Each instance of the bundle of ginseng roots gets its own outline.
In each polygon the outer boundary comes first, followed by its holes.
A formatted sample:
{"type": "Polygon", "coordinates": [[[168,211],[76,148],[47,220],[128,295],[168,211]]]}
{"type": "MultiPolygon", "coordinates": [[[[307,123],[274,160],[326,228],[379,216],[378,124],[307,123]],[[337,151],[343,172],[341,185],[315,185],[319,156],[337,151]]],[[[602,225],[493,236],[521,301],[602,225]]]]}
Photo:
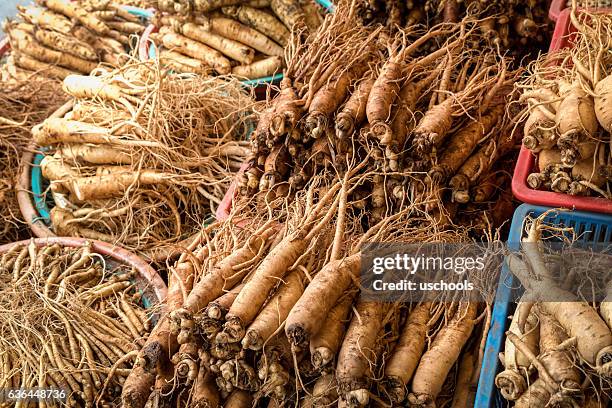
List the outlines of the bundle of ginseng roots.
{"type": "MultiPolygon", "coordinates": [[[[172,270],[166,307],[169,314],[160,321],[137,357],[135,367],[124,385],[122,400],[124,407],[184,406],[197,407],[307,406],[366,406],[371,403],[420,407],[448,404],[465,407],[476,378],[484,330],[488,325],[489,303],[476,303],[459,291],[446,298],[441,294],[438,302],[391,303],[359,297],[359,279],[362,247],[368,242],[414,243],[442,242],[471,243],[467,230],[441,227],[435,219],[407,204],[403,209],[365,230],[361,221],[361,211],[348,198],[350,191],[372,177],[372,173],[362,173],[363,165],[353,158],[345,175],[330,173],[313,177],[305,187],[289,200],[284,197],[272,199],[264,206],[248,197],[237,202],[228,220],[206,228],[172,270]]],[[[485,282],[492,269],[484,268],[478,278],[485,282]]]]}
{"type": "MultiPolygon", "coordinates": [[[[37,246],[34,241],[14,245],[0,257],[0,384],[3,389],[34,389],[53,390],[63,393],[46,399],[48,406],[91,407],[113,407],[137,351],[144,342],[151,325],[151,314],[143,309],[142,293],[133,286],[135,272],[123,266],[110,270],[105,270],[107,260],[93,251],[89,243],[79,247],[63,247],[57,244],[37,246]]],[[[31,406],[21,401],[14,405],[6,399],[0,406],[31,406]]]]}
{"type": "Polygon", "coordinates": [[[548,212],[529,222],[526,229],[528,234],[523,240],[520,253],[511,253],[506,260],[512,272],[526,289],[512,318],[501,359],[505,369],[496,376],[495,382],[505,399],[513,402],[513,407],[606,407],[612,392],[612,384],[610,380],[612,373],[612,288],[609,277],[612,261],[609,251],[601,253],[597,248],[571,247],[562,252],[563,261],[559,261],[559,246],[548,247],[545,243],[562,238],[571,242],[577,238],[578,231],[558,225],[548,225],[544,219],[552,215],[548,212]]]}
{"type": "Polygon", "coordinates": [[[159,1],[157,6],[160,11],[152,23],[159,27],[159,32],[151,35],[155,43],[165,48],[158,53],[163,64],[179,72],[231,74],[239,77],[250,79],[263,78],[281,72],[284,64],[284,57],[283,47],[288,43],[292,26],[307,26],[309,30],[314,31],[321,25],[320,7],[312,0],[304,0],[303,4],[296,0],[259,0],[248,2],[227,0],[219,1],[184,2],[169,2],[159,1]]]}
{"type": "Polygon", "coordinates": [[[151,62],[129,64],[116,71],[96,70],[92,76],[69,76],[64,81],[64,91],[75,99],[73,109],[62,118],[49,118],[33,129],[34,144],[47,148],[41,166],[43,177],[50,180],[56,206],[50,211],[53,231],[59,236],[76,236],[116,243],[151,258],[163,260],[174,247],[195,234],[220,202],[231,180],[231,176],[240,166],[248,150],[248,142],[242,140],[248,132],[252,100],[236,80],[171,74],[151,62]]]}
{"type": "Polygon", "coordinates": [[[612,152],[611,147],[612,115],[609,111],[609,103],[612,92],[608,83],[612,83],[612,60],[609,55],[609,44],[611,37],[609,26],[612,22],[611,15],[572,12],[572,23],[577,29],[571,49],[564,49],[534,63],[529,77],[518,85],[522,91],[521,99],[528,107],[528,117],[524,126],[523,145],[536,156],[537,165],[527,179],[528,187],[573,195],[583,195],[602,196],[612,200],[612,152]]]}
{"type": "Polygon", "coordinates": [[[108,0],[75,2],[70,0],[37,0],[37,5],[18,6],[18,20],[7,21],[3,27],[9,38],[12,50],[8,62],[19,76],[32,72],[42,72],[46,77],[62,79],[74,73],[89,74],[101,61],[117,67],[127,60],[126,52],[137,42],[132,36],[141,34],[144,30],[144,24],[139,17],[131,14],[115,2],[108,0]]]}
{"type": "Polygon", "coordinates": [[[302,43],[297,34],[289,50],[294,50],[278,94],[261,113],[257,128],[251,137],[252,153],[249,159],[249,169],[239,175],[242,196],[273,189],[279,196],[302,188],[312,176],[330,168],[343,169],[345,154],[355,155],[378,172],[366,186],[351,193],[373,223],[393,212],[407,194],[412,202],[418,201],[449,222],[486,225],[491,220],[505,221],[512,210],[511,197],[502,193],[509,180],[509,160],[515,155],[511,114],[506,112],[506,102],[512,97],[512,84],[519,73],[507,68],[508,62],[477,33],[477,24],[466,19],[460,26],[440,25],[424,33],[412,28],[399,31],[394,37],[379,26],[355,30],[357,9],[352,7],[326,18],[321,29],[302,43]],[[438,202],[448,203],[443,212],[435,209],[438,202]],[[472,47],[480,51],[464,51],[472,47]]]}
{"type": "MultiPolygon", "coordinates": [[[[375,148],[355,135],[352,150],[336,151],[336,161],[316,168],[302,183],[289,187],[285,177],[270,172],[257,198],[248,193],[236,200],[228,219],[205,230],[171,271],[167,304],[169,314],[162,319],[137,358],[136,365],[124,387],[122,401],[125,407],[157,406],[176,403],[192,406],[310,405],[364,406],[375,403],[421,407],[448,404],[465,407],[483,345],[479,323],[488,328],[489,303],[477,304],[459,294],[446,304],[441,296],[438,303],[418,302],[408,305],[370,301],[358,296],[362,246],[368,242],[471,242],[471,228],[456,228],[423,208],[439,201],[426,194],[406,195],[376,219],[356,191],[367,191],[384,171],[385,156],[370,159],[375,148]],[[461,358],[464,367],[456,371],[461,358]]],[[[325,114],[304,119],[310,131],[295,126],[304,113],[303,104],[325,87],[331,90],[334,67],[339,75],[366,68],[380,39],[389,39],[380,27],[358,27],[356,5],[343,3],[325,20],[321,29],[307,40],[319,45],[292,43],[293,50],[305,53],[291,59],[280,94],[261,115],[254,142],[258,148],[292,148],[284,144],[287,133],[302,135],[317,134],[299,147],[309,148],[320,139],[328,143],[351,140],[352,132],[337,139],[326,134],[325,114]],[[299,101],[291,82],[301,83],[304,101],[299,101]]],[[[439,28],[426,35],[431,37],[453,34],[447,42],[458,48],[470,30],[439,28]]],[[[506,83],[505,73],[498,76],[477,62],[471,69],[485,72],[472,81],[489,79],[489,85],[506,83]]],[[[485,286],[496,279],[483,276],[493,272],[484,267],[479,281],[485,286]]],[[[281,165],[288,165],[291,159],[270,153],[281,165]]],[[[447,47],[429,60],[446,57],[452,47],[447,47]]],[[[410,60],[408,50],[399,61],[410,60]]],[[[447,213],[440,203],[435,211],[447,213]]],[[[399,42],[409,36],[398,34],[399,42]]],[[[304,39],[297,32],[294,41],[304,39]]]]}
{"type": "Polygon", "coordinates": [[[60,91],[60,83],[39,76],[35,76],[22,81],[14,78],[8,79],[3,76],[3,80],[0,84],[0,202],[2,202],[2,213],[0,217],[0,244],[7,243],[27,238],[27,228],[21,219],[16,193],[18,174],[20,167],[19,159],[30,138],[31,127],[45,118],[63,102],[62,98],[57,96],[60,91]]]}
{"type": "Polygon", "coordinates": [[[492,41],[520,56],[527,54],[547,45],[552,33],[552,27],[548,19],[549,0],[535,0],[523,1],[511,0],[507,1],[457,0],[435,0],[419,1],[409,0],[404,2],[397,0],[368,0],[363,2],[360,14],[366,23],[380,23],[391,27],[406,27],[419,23],[431,26],[439,22],[456,23],[469,14],[478,14],[482,20],[478,25],[481,33],[492,41]]]}

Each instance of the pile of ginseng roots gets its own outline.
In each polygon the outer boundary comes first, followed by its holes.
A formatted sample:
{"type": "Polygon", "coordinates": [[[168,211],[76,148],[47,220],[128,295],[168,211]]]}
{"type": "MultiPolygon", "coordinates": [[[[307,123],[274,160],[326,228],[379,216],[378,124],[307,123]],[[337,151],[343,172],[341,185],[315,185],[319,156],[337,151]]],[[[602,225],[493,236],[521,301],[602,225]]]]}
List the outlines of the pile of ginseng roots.
{"type": "Polygon", "coordinates": [[[364,231],[359,210],[343,199],[351,188],[364,181],[357,164],[340,180],[329,181],[330,175],[315,176],[293,199],[276,198],[265,208],[252,199],[239,200],[229,219],[202,231],[202,235],[171,270],[167,302],[168,313],[158,324],[140,353],[123,389],[122,402],[125,407],[186,405],[196,407],[237,406],[326,406],[334,403],[355,407],[381,401],[385,404],[421,407],[449,403],[466,406],[476,381],[494,292],[487,284],[493,283],[496,268],[492,264],[472,277],[487,296],[483,302],[472,301],[468,293],[455,292],[442,295],[436,301],[424,299],[410,303],[361,298],[358,285],[363,245],[369,241],[412,244],[433,242],[472,243],[467,230],[442,226],[433,218],[409,206],[364,231]]]}
{"type": "MultiPolygon", "coordinates": [[[[55,390],[63,394],[45,400],[49,406],[58,405],[88,407],[113,407],[138,350],[144,342],[151,327],[151,314],[142,307],[141,291],[134,286],[135,271],[123,266],[106,270],[106,259],[92,250],[91,244],[87,243],[80,247],[64,247],[57,244],[36,245],[33,240],[13,246],[1,255],[0,263],[0,386],[4,389],[34,389],[55,390]]],[[[4,400],[0,406],[10,406],[9,400],[4,400]]],[[[24,399],[16,405],[24,404],[24,399]]]]}
{"type": "Polygon", "coordinates": [[[379,23],[391,28],[396,27],[408,27],[415,24],[433,25],[440,22],[453,23],[459,22],[464,16],[471,14],[478,14],[481,20],[478,26],[482,34],[505,49],[510,49],[512,53],[521,56],[531,53],[537,54],[537,48],[546,46],[552,35],[553,27],[548,18],[550,0],[531,0],[527,1],[507,0],[488,1],[474,0],[435,0],[419,1],[409,0],[404,2],[397,0],[373,0],[362,2],[359,14],[366,24],[379,23]]]}
{"type": "Polygon", "coordinates": [[[500,183],[482,204],[470,201],[457,207],[446,183],[469,158],[478,153],[472,184],[465,187],[467,197],[492,174],[504,175],[493,168],[514,144],[506,130],[512,127],[506,107],[516,73],[509,70],[495,48],[481,48],[480,58],[458,52],[469,44],[487,45],[468,19],[457,27],[439,26],[428,32],[404,31],[396,35],[379,27],[360,27],[355,4],[342,3],[326,18],[320,30],[311,37],[293,36],[281,91],[259,115],[259,123],[253,137],[252,170],[247,172],[228,219],[205,228],[170,272],[168,310],[141,351],[121,394],[124,407],[179,403],[193,406],[316,405],[366,406],[375,403],[424,407],[443,405],[468,406],[484,348],[496,271],[493,260],[472,278],[485,299],[479,304],[464,293],[445,294],[434,300],[418,299],[409,303],[374,300],[359,296],[359,282],[362,248],[367,242],[417,243],[422,242],[471,243],[496,237],[486,205],[497,206],[493,198],[500,183]],[[452,152],[455,169],[438,177],[436,164],[452,152]],[[404,88],[423,96],[409,105],[392,98],[404,88]],[[397,184],[394,197],[384,187],[378,201],[372,200],[376,187],[392,180],[397,184]],[[480,212],[485,219],[479,226],[454,224],[480,212]],[[352,109],[342,122],[337,117],[349,105],[352,109]],[[450,149],[456,137],[463,145],[450,149]],[[447,112],[446,120],[440,120],[440,111],[447,112]],[[257,175],[257,166],[268,167],[257,175]]]}
{"type": "Polygon", "coordinates": [[[506,400],[511,401],[513,407],[544,407],[548,406],[567,407],[606,407],[612,392],[610,377],[612,373],[612,288],[609,277],[612,261],[608,247],[588,245],[570,247],[560,252],[560,245],[549,247],[546,243],[556,240],[565,240],[574,243],[579,236],[572,228],[548,223],[555,218],[549,211],[535,219],[529,220],[526,227],[527,234],[523,240],[521,250],[508,256],[507,261],[512,272],[526,290],[520,299],[506,335],[505,345],[500,356],[504,369],[496,376],[495,383],[506,400]]]}
{"type": "Polygon", "coordinates": [[[9,38],[12,51],[7,62],[14,76],[23,77],[37,71],[50,78],[63,79],[72,74],[88,74],[101,62],[116,66],[123,64],[128,59],[126,52],[137,44],[137,38],[144,30],[145,24],[139,17],[128,12],[118,3],[111,1],[99,1],[77,2],[69,0],[39,0],[34,5],[18,6],[18,19],[5,21],[3,28],[9,38]]]}
{"type": "Polygon", "coordinates": [[[572,11],[571,18],[573,26],[577,28],[571,49],[564,49],[544,57],[531,66],[531,74],[519,86],[522,92],[521,101],[527,106],[528,116],[524,126],[523,145],[536,156],[536,165],[526,180],[530,188],[574,195],[604,197],[612,200],[612,153],[610,133],[612,129],[612,113],[608,113],[612,91],[612,70],[612,61],[609,56],[612,16],[605,14],[592,14],[572,11]]]}
{"type": "Polygon", "coordinates": [[[248,150],[248,141],[243,140],[251,126],[249,117],[252,100],[237,80],[172,74],[161,68],[153,61],[141,63],[132,63],[114,71],[98,69],[90,76],[71,76],[64,79],[63,90],[73,98],[73,109],[61,118],[49,118],[33,129],[33,139],[36,146],[48,148],[41,164],[43,177],[49,181],[55,205],[51,212],[51,227],[57,235],[82,237],[116,243],[155,259],[164,259],[175,246],[195,234],[215,211],[230,184],[232,175],[240,166],[248,150]]]}
{"type": "Polygon", "coordinates": [[[305,27],[310,31],[316,31],[322,22],[320,7],[312,0],[279,0],[269,1],[246,2],[226,1],[195,2],[191,10],[189,2],[160,2],[156,5],[159,11],[152,22],[160,30],[150,36],[156,44],[163,45],[164,49],[157,52],[165,65],[179,72],[231,74],[239,77],[250,79],[262,78],[281,73],[284,65],[284,53],[283,48],[288,43],[292,27],[305,27]]]}
{"type": "Polygon", "coordinates": [[[21,167],[20,158],[29,141],[31,127],[45,118],[63,102],[62,98],[57,96],[60,92],[60,84],[54,81],[45,79],[40,76],[32,76],[23,80],[12,78],[7,78],[3,76],[3,80],[0,84],[0,200],[3,204],[0,219],[0,244],[16,241],[27,237],[26,226],[22,219],[17,201],[18,177],[21,167]]]}
{"type": "Polygon", "coordinates": [[[412,28],[401,31],[392,37],[381,27],[352,29],[358,23],[355,8],[351,7],[344,15],[339,11],[325,20],[321,30],[302,41],[297,35],[289,49],[293,50],[279,93],[260,113],[258,126],[251,137],[252,149],[248,169],[239,175],[240,194],[247,195],[270,190],[280,196],[301,189],[312,176],[333,168],[343,170],[346,155],[354,155],[369,163],[377,172],[363,188],[356,188],[352,193],[373,223],[393,212],[407,195],[441,217],[458,224],[474,225],[506,220],[512,208],[510,195],[503,190],[509,184],[511,163],[515,154],[514,121],[516,104],[508,106],[507,101],[513,98],[512,85],[519,73],[508,68],[510,62],[499,54],[494,46],[488,47],[485,39],[478,32],[476,23],[465,20],[459,29],[444,24],[425,32],[412,28]],[[434,202],[445,202],[445,212],[438,211],[434,202]],[[478,46],[479,52],[464,51],[478,46]]]}

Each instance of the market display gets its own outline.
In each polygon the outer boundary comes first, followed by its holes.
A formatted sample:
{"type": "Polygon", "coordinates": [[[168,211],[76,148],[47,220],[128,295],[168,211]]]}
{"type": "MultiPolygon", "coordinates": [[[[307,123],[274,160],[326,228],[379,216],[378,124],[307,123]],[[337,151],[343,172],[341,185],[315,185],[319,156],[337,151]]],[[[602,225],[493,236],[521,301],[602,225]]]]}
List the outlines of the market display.
{"type": "Polygon", "coordinates": [[[53,78],[62,79],[74,73],[89,74],[101,62],[117,66],[127,61],[127,53],[132,45],[136,43],[136,36],[144,31],[145,26],[141,18],[130,13],[113,1],[89,1],[73,2],[69,0],[39,0],[36,4],[18,7],[18,19],[5,21],[4,30],[8,35],[12,49],[8,64],[15,65],[20,72],[35,72],[44,71],[44,75],[53,78]]]}
{"type": "Polygon", "coordinates": [[[0,407],[246,408],[263,407],[494,407],[608,407],[612,393],[611,267],[612,217],[609,213],[612,159],[608,88],[611,14],[593,2],[572,1],[568,10],[558,1],[340,0],[330,4],[309,0],[36,0],[36,4],[16,7],[17,18],[7,20],[0,64],[0,243],[0,295],[0,407]],[[528,183],[542,204],[550,196],[564,196],[566,209],[518,205],[520,183],[528,183]],[[571,200],[592,200],[595,213],[574,211],[571,200]],[[519,165],[528,149],[537,160],[530,172],[519,165]]]}
{"type": "Polygon", "coordinates": [[[232,74],[238,77],[250,79],[262,78],[281,73],[284,65],[284,48],[290,40],[290,29],[316,31],[322,22],[320,7],[312,0],[301,2],[294,0],[254,1],[252,2],[220,1],[190,3],[185,1],[159,1],[154,5],[159,12],[152,22],[160,31],[151,35],[157,45],[163,46],[159,58],[167,66],[178,72],[232,74]]]}

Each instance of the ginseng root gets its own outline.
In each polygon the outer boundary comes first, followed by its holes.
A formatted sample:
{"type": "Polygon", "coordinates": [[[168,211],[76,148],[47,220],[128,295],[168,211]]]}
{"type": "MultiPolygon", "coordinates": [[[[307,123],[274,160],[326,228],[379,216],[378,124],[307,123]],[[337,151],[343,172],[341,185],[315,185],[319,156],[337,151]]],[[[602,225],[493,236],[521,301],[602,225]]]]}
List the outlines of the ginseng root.
{"type": "Polygon", "coordinates": [[[324,318],[332,309],[336,303],[347,290],[360,271],[360,254],[356,254],[344,259],[330,262],[315,276],[289,314],[286,321],[285,330],[287,336],[292,344],[298,346],[306,346],[312,336],[320,330],[324,318]]]}
{"type": "Polygon", "coordinates": [[[378,360],[376,344],[387,308],[379,302],[372,302],[360,301],[356,307],[356,314],[352,319],[339,352],[336,368],[336,376],[340,397],[350,407],[362,407],[367,406],[370,400],[369,384],[373,376],[371,370],[371,364],[375,365],[378,360]]]}
{"type": "Polygon", "coordinates": [[[459,357],[461,350],[472,333],[477,312],[477,304],[469,302],[460,302],[459,306],[452,319],[439,331],[430,347],[422,357],[417,368],[412,381],[411,392],[408,397],[409,407],[435,407],[435,399],[441,391],[446,377],[459,357]]]}
{"type": "Polygon", "coordinates": [[[425,348],[426,337],[428,330],[428,322],[430,318],[431,303],[421,303],[414,308],[410,313],[401,333],[399,340],[385,366],[385,386],[393,403],[398,404],[404,400],[407,385],[416,369],[418,365],[425,348]]]}

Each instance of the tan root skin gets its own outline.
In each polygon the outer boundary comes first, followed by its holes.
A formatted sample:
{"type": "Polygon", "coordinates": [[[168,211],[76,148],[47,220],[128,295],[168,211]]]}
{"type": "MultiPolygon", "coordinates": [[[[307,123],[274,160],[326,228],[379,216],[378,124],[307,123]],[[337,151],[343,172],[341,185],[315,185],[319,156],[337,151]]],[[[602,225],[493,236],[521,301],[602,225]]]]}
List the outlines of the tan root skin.
{"type": "Polygon", "coordinates": [[[422,356],[412,381],[411,394],[407,397],[410,407],[435,407],[435,400],[442,389],[445,379],[452,367],[459,357],[462,349],[472,332],[477,311],[477,304],[461,302],[454,316],[437,334],[428,351],[422,356]]]}

